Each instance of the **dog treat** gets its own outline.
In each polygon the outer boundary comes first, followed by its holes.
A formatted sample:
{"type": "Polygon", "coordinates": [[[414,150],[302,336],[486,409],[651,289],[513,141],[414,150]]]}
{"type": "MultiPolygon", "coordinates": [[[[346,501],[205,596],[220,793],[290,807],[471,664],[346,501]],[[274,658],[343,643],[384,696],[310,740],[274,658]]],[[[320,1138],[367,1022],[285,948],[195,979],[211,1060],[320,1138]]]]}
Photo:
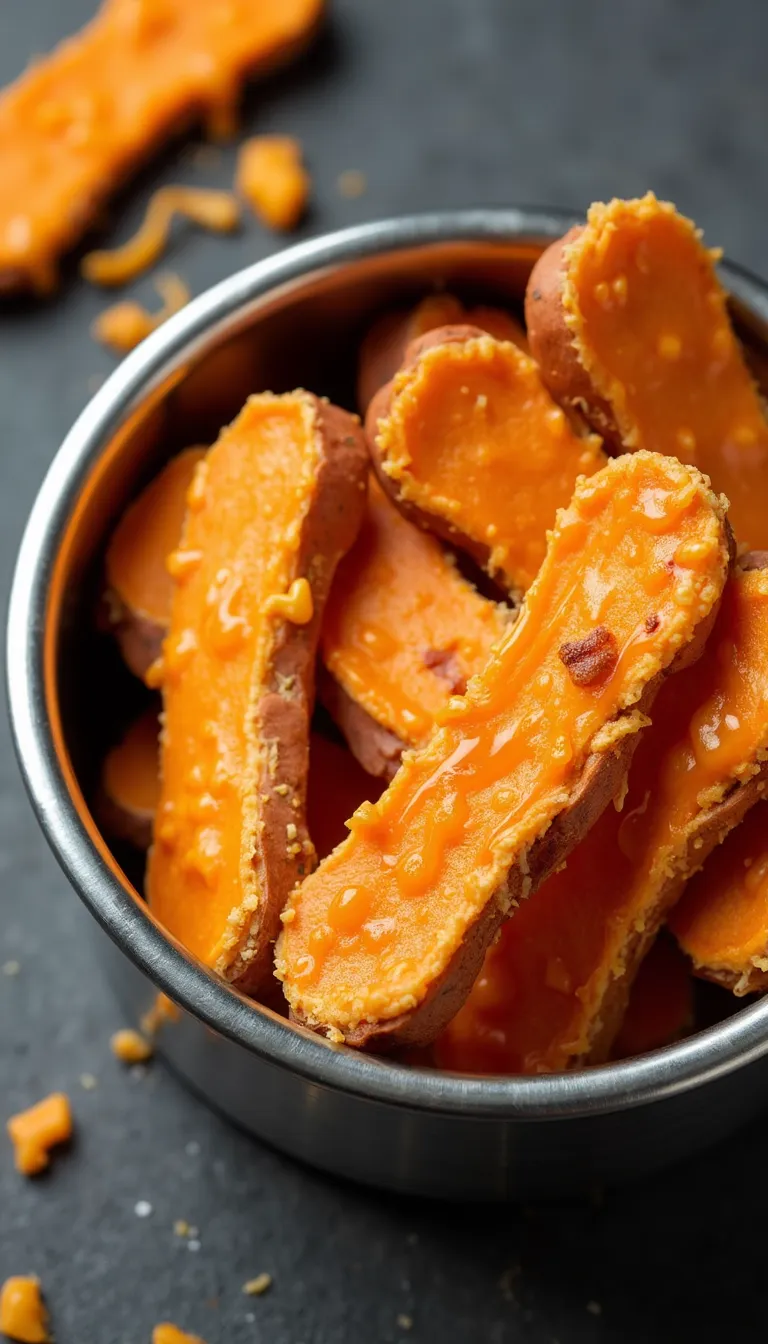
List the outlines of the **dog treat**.
{"type": "Polygon", "coordinates": [[[73,1128],[71,1112],[68,1097],[62,1093],[53,1093],[27,1110],[11,1117],[7,1123],[7,1131],[14,1147],[16,1167],[23,1175],[34,1175],[48,1167],[50,1159],[49,1149],[70,1140],[73,1128]]]}
{"type": "Polygon", "coordinates": [[[164,305],[153,314],[135,300],[122,301],[104,310],[93,322],[91,332],[94,338],[118,355],[128,353],[150,334],[188,303],[191,296],[187,285],[174,273],[157,276],[154,283],[164,305]]]}
{"type": "Polygon", "coordinates": [[[291,888],[313,866],[314,854],[304,820],[309,724],[312,709],[314,664],[323,609],[336,564],[355,538],[364,510],[367,469],[366,442],[356,419],[305,392],[255,395],[199,465],[188,495],[188,511],[180,547],[168,562],[175,584],[169,632],[150,680],[163,686],[164,713],[161,759],[161,794],[147,876],[149,898],[155,914],[188,949],[241,988],[254,992],[269,973],[270,946],[279,928],[279,914],[291,888]]]}
{"type": "Polygon", "coordinates": [[[50,1344],[51,1338],[48,1326],[48,1314],[42,1299],[39,1280],[34,1276],[15,1276],[7,1279],[0,1289],[0,1333],[9,1339],[25,1344],[50,1344]]]}
{"type": "Polygon", "coordinates": [[[168,557],[178,547],[187,508],[187,494],[192,484],[197,466],[205,456],[207,448],[191,447],[174,456],[128,508],[115,529],[106,554],[106,589],[104,607],[107,623],[114,634],[126,664],[135,675],[143,679],[149,668],[159,656],[163,639],[167,631],[174,583],[166,565],[168,557]]]}
{"type": "Polygon", "coordinates": [[[384,785],[369,776],[351,753],[345,747],[317,732],[312,732],[310,741],[309,772],[307,788],[307,827],[318,858],[323,859],[347,837],[347,821],[364,801],[377,801],[384,785]]]}
{"type": "Polygon", "coordinates": [[[527,353],[528,347],[526,334],[519,322],[506,310],[489,306],[478,306],[468,309],[454,296],[448,293],[437,293],[425,297],[413,310],[397,310],[385,313],[375,321],[362,342],[358,363],[357,400],[361,413],[365,414],[374,395],[395,376],[404,360],[407,349],[411,342],[437,328],[458,325],[470,325],[490,334],[499,340],[508,340],[527,353]]]}
{"type": "Polygon", "coordinates": [[[468,678],[484,666],[493,644],[500,639],[509,621],[510,611],[481,597],[459,572],[438,541],[409,524],[372,480],[369,486],[368,508],[357,541],[340,565],[329,598],[321,636],[321,654],[327,670],[336,686],[321,681],[321,697],[347,738],[352,751],[370,772],[390,777],[398,765],[403,745],[415,746],[427,739],[436,714],[453,694],[463,694],[468,678]]]}
{"type": "Polygon", "coordinates": [[[289,136],[260,136],[244,141],[238,152],[236,188],[241,197],[246,200],[254,212],[269,228],[279,231],[290,231],[296,227],[305,211],[311,185],[308,173],[303,166],[300,142],[289,136]]]}
{"type": "Polygon", "coordinates": [[[729,518],[739,542],[755,547],[768,545],[768,429],[762,405],[729,320],[726,297],[714,270],[719,254],[705,248],[693,224],[650,193],[641,199],[592,205],[585,226],[573,229],[544,253],[531,274],[525,302],[531,350],[553,395],[566,407],[583,411],[594,428],[621,451],[646,447],[697,465],[730,500],[729,518]]]}
{"type": "MultiPolygon", "coordinates": [[[[490,1016],[480,1000],[477,1015],[505,1035],[496,1057],[505,1072],[547,1072],[606,1057],[621,1022],[634,976],[659,927],[682,892],[687,878],[766,790],[768,746],[768,571],[736,571],[729,579],[715,626],[699,661],[665,683],[654,705],[653,720],[634,757],[621,812],[609,807],[561,871],[552,876],[503,931],[502,939],[489,955],[497,991],[490,1016]]],[[[446,1034],[467,1035],[469,1026],[458,1022],[449,1026],[446,1034]]],[[[463,1013],[472,1011],[472,995],[463,1013]]]]}
{"type": "Polygon", "coordinates": [[[150,708],[131,724],[120,741],[113,747],[105,758],[95,810],[100,825],[108,835],[128,842],[139,849],[146,850],[151,842],[153,823],[159,799],[159,725],[157,709],[150,708]]]}
{"type": "Polygon", "coordinates": [[[702,871],[693,878],[670,919],[670,926],[684,952],[690,957],[696,975],[720,984],[740,996],[768,988],[768,807],[764,801],[756,806],[708,859],[702,871]]]}
{"type": "Polygon", "coordinates": [[[425,1044],[436,1037],[468,995],[488,947],[503,920],[562,862],[619,789],[653,697],[670,666],[695,655],[709,631],[728,571],[729,545],[723,505],[696,470],[655,454],[641,453],[620,458],[577,486],[570,507],[559,513],[542,567],[526,598],[519,618],[462,697],[451,699],[426,747],[406,755],[397,775],[377,804],[361,808],[351,822],[351,836],[292,894],[284,912],[275,965],[295,1018],[347,1044],[425,1044]],[[605,630],[617,656],[587,683],[561,660],[564,647],[588,641],[596,628],[605,630]]]}
{"type": "Polygon", "coordinates": [[[694,1025],[694,987],[689,964],[672,939],[662,933],[655,941],[641,965],[632,985],[628,1004],[621,1027],[614,1041],[611,1057],[615,1060],[632,1057],[669,1045],[689,1034],[694,1025]]]}
{"type": "Polygon", "coordinates": [[[182,186],[165,186],[158,189],[151,198],[143,223],[132,239],[117,248],[91,252],[82,259],[81,268],[83,276],[94,283],[108,287],[121,285],[143,273],[159,259],[167,245],[174,217],[179,214],[206,229],[219,232],[230,232],[237,228],[240,220],[239,206],[234,196],[229,192],[182,186]]]}
{"type": "Polygon", "coordinates": [[[446,327],[432,331],[409,347],[403,370],[372,400],[365,423],[380,483],[408,517],[466,550],[516,597],[529,587],[545,555],[547,530],[553,526],[557,509],[568,503],[579,475],[595,473],[605,462],[598,437],[579,438],[542,383],[534,361],[510,342],[501,342],[473,327],[446,327]]]}
{"type": "Polygon", "coordinates": [[[213,132],[230,131],[241,85],[248,76],[266,72],[301,50],[315,31],[323,10],[320,0],[208,0],[106,0],[96,18],[77,35],[31,66],[0,97],[0,158],[3,164],[3,189],[0,201],[0,289],[49,291],[56,285],[58,260],[97,219],[104,203],[132,170],[187,121],[204,118],[213,132]]]}

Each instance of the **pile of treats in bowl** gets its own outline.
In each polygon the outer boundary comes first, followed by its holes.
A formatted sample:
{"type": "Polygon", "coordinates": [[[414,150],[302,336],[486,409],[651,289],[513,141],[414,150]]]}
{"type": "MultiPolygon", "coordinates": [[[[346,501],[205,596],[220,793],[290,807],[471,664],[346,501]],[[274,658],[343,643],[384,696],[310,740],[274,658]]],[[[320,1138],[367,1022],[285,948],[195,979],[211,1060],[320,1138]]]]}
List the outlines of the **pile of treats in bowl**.
{"type": "Polygon", "coordinates": [[[239,989],[333,1041],[461,1072],[513,1074],[562,1070],[658,1047],[692,1030],[692,975],[746,995],[768,984],[768,702],[768,517],[768,425],[746,354],[733,330],[712,254],[690,222],[651,196],[591,207],[586,222],[546,250],[530,274],[523,323],[503,308],[466,306],[450,293],[431,293],[411,311],[385,312],[362,342],[358,382],[360,418],[309,391],[255,393],[212,447],[192,446],[171,460],[121,518],[106,552],[105,612],[128,667],[152,689],[154,700],[105,759],[97,811],[106,834],[147,849],[146,896],[157,918],[188,950],[239,989]]]}

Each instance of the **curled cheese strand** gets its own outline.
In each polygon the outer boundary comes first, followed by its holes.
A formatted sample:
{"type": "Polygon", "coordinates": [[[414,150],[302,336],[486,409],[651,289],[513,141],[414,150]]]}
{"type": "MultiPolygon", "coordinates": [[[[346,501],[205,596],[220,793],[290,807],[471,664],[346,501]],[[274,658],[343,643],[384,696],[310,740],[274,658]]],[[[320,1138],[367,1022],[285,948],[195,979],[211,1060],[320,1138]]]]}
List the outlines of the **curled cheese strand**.
{"type": "Polygon", "coordinates": [[[150,200],[143,223],[133,238],[119,248],[91,252],[84,257],[81,264],[81,272],[86,279],[104,286],[122,285],[147,270],[163,253],[175,214],[181,214],[204,228],[219,232],[231,232],[239,225],[240,211],[237,200],[230,192],[182,186],[167,186],[159,189],[150,200]]]}

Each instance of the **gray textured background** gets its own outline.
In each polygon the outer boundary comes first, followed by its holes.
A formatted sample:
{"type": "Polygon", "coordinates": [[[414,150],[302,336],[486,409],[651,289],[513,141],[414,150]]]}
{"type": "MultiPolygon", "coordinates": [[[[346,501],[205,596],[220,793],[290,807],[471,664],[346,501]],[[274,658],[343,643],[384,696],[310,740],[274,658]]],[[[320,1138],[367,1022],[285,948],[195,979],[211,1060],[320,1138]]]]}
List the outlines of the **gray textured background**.
{"type": "MultiPolygon", "coordinates": [[[[214,1344],[377,1344],[393,1340],[549,1344],[582,1341],[717,1341],[756,1336],[768,1310],[762,1206],[768,1193],[763,1126],[676,1172],[599,1200],[519,1210],[453,1210],[387,1198],[340,1186],[247,1141],[205,1110],[157,1065],[137,1078],[110,1058],[108,1036],[121,1022],[93,959],[85,917],[48,855],[25,801],[3,723],[0,756],[0,962],[19,960],[18,977],[0,976],[0,1092],[3,1116],[62,1086],[73,1096],[79,1139],[45,1179],[24,1183],[13,1172],[8,1147],[0,1148],[0,1275],[36,1270],[45,1283],[59,1344],[148,1344],[152,1324],[167,1317],[214,1344]],[[264,1269],[275,1277],[271,1293],[256,1301],[242,1296],[241,1283],[264,1269]],[[171,1230],[178,1217],[198,1225],[200,1250],[193,1252],[171,1230]],[[97,1075],[98,1088],[86,1093],[77,1082],[83,1071],[97,1075]],[[134,1216],[140,1198],[153,1203],[151,1218],[134,1216]],[[409,1333],[396,1323],[400,1313],[414,1319],[409,1333]]],[[[768,82],[765,77],[767,0],[356,0],[335,0],[331,28],[307,60],[250,97],[247,130],[281,130],[301,137],[314,178],[314,205],[303,235],[384,214],[440,205],[545,203],[582,208],[593,198],[653,189],[678,201],[734,259],[768,273],[768,82]],[[366,172],[369,191],[355,202],[338,196],[336,175],[349,167],[366,172]]],[[[112,359],[90,341],[87,326],[105,299],[70,276],[55,301],[0,313],[0,562],[4,594],[27,507],[61,438],[112,359]]],[[[93,0],[1,0],[0,82],[92,14],[93,0]]],[[[236,240],[185,234],[168,258],[199,291],[229,271],[274,249],[275,241],[252,222],[236,240]]],[[[128,190],[114,213],[114,239],[131,232],[154,185],[163,180],[229,184],[234,152],[204,170],[178,145],[128,190]]],[[[148,282],[133,292],[151,298],[148,282]]]]}

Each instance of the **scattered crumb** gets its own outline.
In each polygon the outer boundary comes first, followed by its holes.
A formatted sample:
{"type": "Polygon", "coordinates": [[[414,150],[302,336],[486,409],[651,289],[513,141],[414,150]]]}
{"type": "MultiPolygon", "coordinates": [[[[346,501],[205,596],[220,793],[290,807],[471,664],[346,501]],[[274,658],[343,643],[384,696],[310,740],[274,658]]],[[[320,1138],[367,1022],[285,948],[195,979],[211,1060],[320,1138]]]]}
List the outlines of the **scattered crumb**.
{"type": "Polygon", "coordinates": [[[7,1123],[7,1130],[14,1147],[16,1168],[24,1175],[33,1175],[45,1169],[49,1164],[51,1148],[70,1139],[73,1131],[72,1115],[68,1097],[62,1093],[54,1093],[27,1110],[11,1117],[7,1123]]]}
{"type": "Polygon", "coordinates": [[[337,187],[340,194],[345,198],[352,199],[361,197],[367,191],[367,178],[363,172],[353,169],[349,169],[340,173],[337,179],[337,187]]]}
{"type": "Polygon", "coordinates": [[[143,1062],[152,1057],[154,1047],[136,1029],[126,1028],[118,1031],[111,1036],[110,1045],[113,1054],[122,1062],[128,1064],[135,1064],[143,1062]]]}
{"type": "Polygon", "coordinates": [[[140,1218],[148,1218],[153,1212],[153,1206],[148,1200],[138,1200],[134,1207],[135,1215],[140,1218]]]}
{"type": "Polygon", "coordinates": [[[7,1279],[0,1290],[0,1332],[12,1340],[19,1341],[23,1344],[49,1344],[51,1337],[48,1330],[48,1314],[42,1300],[39,1281],[36,1276],[15,1276],[7,1279]]]}
{"type": "Polygon", "coordinates": [[[593,1300],[589,1300],[586,1305],[586,1310],[591,1314],[595,1316],[600,1316],[602,1313],[602,1309],[601,1304],[593,1300]]]}
{"type": "Polygon", "coordinates": [[[152,1344],[205,1344],[201,1338],[187,1333],[170,1323],[165,1322],[155,1326],[152,1336],[152,1344]]]}
{"type": "Polygon", "coordinates": [[[242,143],[238,155],[236,178],[236,189],[260,220],[270,228],[279,231],[289,231],[296,227],[305,211],[311,185],[309,177],[302,163],[301,145],[294,138],[285,136],[257,136],[242,143]]]}
{"type": "Polygon", "coordinates": [[[2,972],[5,976],[14,977],[18,975],[21,969],[20,964],[17,960],[7,960],[2,967],[2,972]]]}
{"type": "Polygon", "coordinates": [[[188,1237],[190,1234],[190,1224],[185,1220],[179,1219],[175,1221],[173,1228],[174,1233],[177,1237],[184,1238],[188,1237]]]}
{"type": "Polygon", "coordinates": [[[164,992],[158,992],[150,1009],[141,1017],[140,1024],[141,1030],[146,1037],[154,1038],[166,1023],[178,1021],[181,1015],[180,1009],[164,992]]]}
{"type": "Polygon", "coordinates": [[[269,1273],[262,1272],[254,1278],[243,1284],[242,1292],[250,1296],[260,1296],[269,1290],[272,1284],[272,1277],[269,1273]]]}
{"type": "Polygon", "coordinates": [[[413,1319],[410,1315],[404,1314],[399,1314],[397,1317],[397,1324],[400,1329],[407,1331],[413,1328],[413,1319]]]}
{"type": "Polygon", "coordinates": [[[94,1090],[98,1085],[97,1079],[92,1073],[81,1073],[79,1081],[83,1090],[90,1091],[94,1090]]]}

